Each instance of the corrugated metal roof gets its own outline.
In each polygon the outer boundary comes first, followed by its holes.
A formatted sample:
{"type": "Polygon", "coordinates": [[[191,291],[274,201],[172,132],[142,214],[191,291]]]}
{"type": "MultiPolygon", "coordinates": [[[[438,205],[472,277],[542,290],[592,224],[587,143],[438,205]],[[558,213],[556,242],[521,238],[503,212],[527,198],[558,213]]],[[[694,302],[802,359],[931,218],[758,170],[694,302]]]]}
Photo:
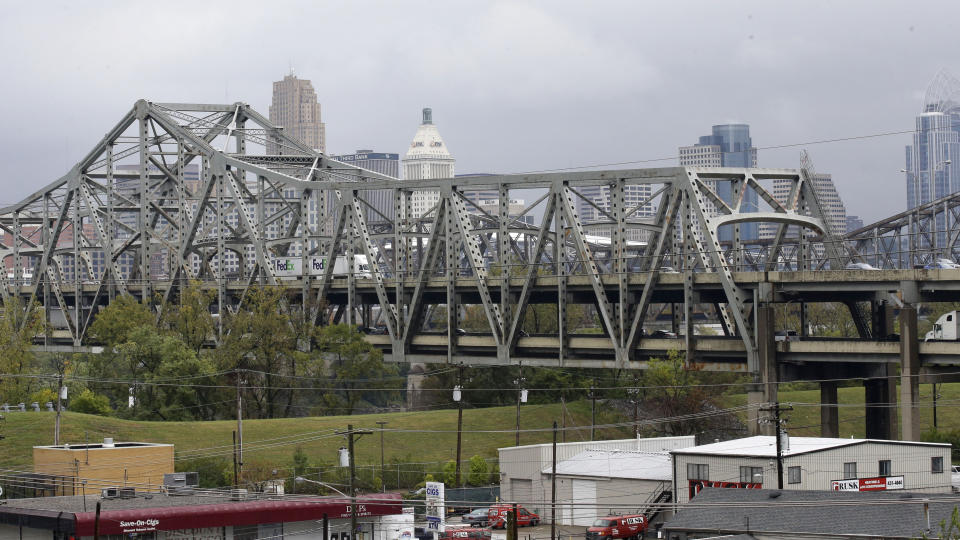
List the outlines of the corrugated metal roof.
{"type": "MultiPolygon", "coordinates": [[[[672,460],[669,452],[652,452],[609,450],[588,450],[557,464],[557,474],[569,476],[587,476],[609,478],[668,481],[672,479],[672,460]]],[[[552,467],[548,467],[541,471],[545,474],[552,474],[552,467]]]]}
{"type": "MultiPolygon", "coordinates": [[[[772,436],[755,436],[687,448],[672,450],[673,454],[716,455],[770,457],[776,457],[776,438],[772,436]]],[[[870,439],[855,439],[804,437],[789,437],[789,449],[784,449],[783,456],[795,455],[870,442],[889,444],[899,444],[933,446],[943,446],[939,443],[925,443],[910,441],[894,441],[870,439]]]]}

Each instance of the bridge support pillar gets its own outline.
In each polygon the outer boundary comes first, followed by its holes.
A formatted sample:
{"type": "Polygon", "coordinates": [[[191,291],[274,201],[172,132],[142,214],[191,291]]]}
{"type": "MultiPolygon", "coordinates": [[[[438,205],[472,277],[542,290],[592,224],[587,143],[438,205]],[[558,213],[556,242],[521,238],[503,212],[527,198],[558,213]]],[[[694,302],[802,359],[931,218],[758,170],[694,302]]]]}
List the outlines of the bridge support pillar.
{"type": "Polygon", "coordinates": [[[832,381],[824,381],[820,382],[821,402],[820,408],[821,416],[821,436],[828,438],[835,438],[839,437],[839,419],[837,403],[838,402],[837,383],[832,381]]]}
{"type": "Polygon", "coordinates": [[[865,416],[866,438],[881,439],[891,440],[896,438],[897,430],[896,385],[893,364],[883,364],[880,370],[885,376],[881,378],[868,379],[864,381],[865,395],[865,416]]]}
{"type": "MultiPolygon", "coordinates": [[[[776,351],[774,315],[774,307],[767,305],[762,305],[757,308],[757,321],[756,336],[759,370],[759,384],[748,392],[748,404],[770,403],[778,402],[778,389],[779,375],[776,357],[776,351]]],[[[751,409],[750,434],[775,435],[775,425],[771,422],[761,424],[752,419],[758,415],[755,409],[751,409]]]]}
{"type": "Polygon", "coordinates": [[[919,344],[917,328],[917,311],[915,307],[905,305],[900,312],[900,349],[901,355],[900,392],[901,440],[919,441],[921,433],[920,424],[920,416],[918,407],[919,397],[919,373],[920,369],[919,352],[919,344]]]}

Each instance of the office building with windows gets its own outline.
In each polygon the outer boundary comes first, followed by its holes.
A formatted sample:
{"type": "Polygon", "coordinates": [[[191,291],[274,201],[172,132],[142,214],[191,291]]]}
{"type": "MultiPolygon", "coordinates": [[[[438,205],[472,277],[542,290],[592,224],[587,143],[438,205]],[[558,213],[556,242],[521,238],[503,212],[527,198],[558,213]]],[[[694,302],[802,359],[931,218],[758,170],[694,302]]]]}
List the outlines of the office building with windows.
{"type": "MultiPolygon", "coordinates": [[[[712,126],[712,134],[700,137],[696,145],[679,148],[679,160],[681,166],[703,167],[757,167],[757,151],[753,145],[748,124],[724,124],[712,126]]],[[[747,190],[744,195],[741,212],[758,212],[758,196],[753,190],[747,190]]],[[[729,182],[711,181],[711,187],[724,201],[732,202],[732,190],[729,182]]],[[[745,223],[740,226],[742,240],[753,240],[758,238],[758,227],[756,223],[745,223]]],[[[720,240],[731,241],[733,237],[733,228],[728,226],[720,229],[720,240]]]]}
{"type": "MultiPolygon", "coordinates": [[[[780,456],[782,460],[783,490],[873,491],[880,490],[898,490],[951,493],[950,444],[891,440],[806,437],[790,437],[783,433],[780,456]]],[[[674,500],[681,504],[687,503],[705,488],[778,489],[777,469],[778,447],[775,436],[754,436],[745,438],[672,450],[674,500]]]]}
{"type": "Polygon", "coordinates": [[[916,119],[916,129],[912,136],[912,143],[906,147],[904,172],[907,190],[907,208],[912,208],[932,201],[960,190],[960,119],[960,81],[945,72],[939,72],[927,89],[921,113],[916,119]]]}
{"type": "MultiPolygon", "coordinates": [[[[381,153],[366,149],[362,149],[353,154],[335,155],[331,157],[332,159],[373,172],[394,178],[399,179],[399,153],[381,153]]],[[[381,222],[393,219],[395,214],[393,198],[394,194],[392,190],[366,190],[359,195],[371,206],[366,208],[365,220],[369,223],[381,222]]]]}
{"type": "MultiPolygon", "coordinates": [[[[312,148],[322,153],[326,153],[326,142],[325,125],[321,119],[321,108],[311,81],[297,78],[292,73],[273,83],[272,103],[269,107],[269,120],[275,125],[283,127],[284,133],[305,143],[312,148]]],[[[267,143],[267,154],[291,153],[290,150],[283,150],[274,143],[267,143]]]]}

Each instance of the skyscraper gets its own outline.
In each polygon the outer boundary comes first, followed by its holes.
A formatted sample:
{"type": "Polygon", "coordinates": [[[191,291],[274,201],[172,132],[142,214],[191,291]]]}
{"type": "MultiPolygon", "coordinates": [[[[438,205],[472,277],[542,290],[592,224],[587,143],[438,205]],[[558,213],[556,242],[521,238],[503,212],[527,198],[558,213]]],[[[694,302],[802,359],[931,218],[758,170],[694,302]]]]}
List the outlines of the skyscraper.
{"type": "MultiPolygon", "coordinates": [[[[813,173],[812,178],[812,183],[818,199],[821,209],[825,213],[826,221],[833,234],[843,236],[847,229],[847,219],[846,208],[832,179],[832,175],[827,173],[813,173]]],[[[790,180],[778,179],[774,181],[772,195],[781,203],[785,205],[788,201],[793,184],[790,180]]],[[[772,238],[778,229],[777,225],[764,223],[761,227],[761,237],[772,238]]]]}
{"type": "MultiPolygon", "coordinates": [[[[680,166],[711,167],[757,167],[757,152],[751,141],[748,124],[724,124],[712,126],[712,135],[700,136],[698,144],[679,148],[680,166]]],[[[740,210],[747,212],[758,212],[758,196],[753,190],[746,190],[740,210]]],[[[732,202],[731,185],[727,182],[713,182],[712,187],[720,198],[727,202],[732,202]]],[[[741,227],[741,239],[750,240],[758,238],[758,228],[756,223],[743,223],[741,227]]],[[[733,229],[724,226],[719,233],[721,241],[730,241],[733,237],[733,229]]]]}
{"type": "Polygon", "coordinates": [[[907,207],[912,208],[940,198],[960,190],[960,120],[960,82],[945,72],[939,72],[927,89],[921,114],[916,119],[916,127],[911,145],[906,146],[906,165],[904,170],[907,190],[907,207]]]}
{"type": "MultiPolygon", "coordinates": [[[[399,179],[399,154],[393,153],[378,153],[371,150],[358,150],[353,154],[330,156],[335,160],[370,171],[399,179]]],[[[385,221],[384,217],[392,219],[395,213],[394,209],[393,192],[389,190],[369,190],[362,193],[363,198],[372,208],[367,207],[365,218],[368,223],[385,221]]]]}
{"type": "MultiPolygon", "coordinates": [[[[283,127],[286,134],[300,140],[316,150],[326,154],[326,146],[325,125],[321,120],[321,107],[318,101],[316,92],[309,80],[299,79],[291,73],[281,80],[273,83],[272,103],[269,108],[269,120],[274,124],[283,127]]],[[[267,146],[267,154],[287,153],[272,143],[267,146]]]]}
{"type": "MultiPolygon", "coordinates": [[[[446,178],[453,178],[455,174],[455,161],[441,137],[437,128],[432,121],[432,110],[424,107],[422,123],[418,128],[403,160],[403,180],[412,180],[446,178]]],[[[414,217],[419,217],[435,206],[439,200],[441,194],[437,191],[415,191],[412,196],[411,204],[414,217]]]]}

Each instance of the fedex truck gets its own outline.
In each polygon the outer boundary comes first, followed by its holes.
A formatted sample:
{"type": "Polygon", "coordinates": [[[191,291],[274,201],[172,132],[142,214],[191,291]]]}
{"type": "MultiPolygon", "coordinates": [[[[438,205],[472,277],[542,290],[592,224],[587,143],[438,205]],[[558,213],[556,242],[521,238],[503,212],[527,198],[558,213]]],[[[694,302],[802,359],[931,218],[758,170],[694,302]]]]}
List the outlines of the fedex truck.
{"type": "MultiPolygon", "coordinates": [[[[271,259],[272,270],[277,277],[290,279],[299,278],[304,275],[302,267],[304,259],[300,257],[278,257],[271,259]]],[[[328,257],[312,256],[305,259],[308,265],[306,274],[316,277],[322,276],[326,272],[328,257]]],[[[354,255],[353,275],[357,278],[371,278],[372,276],[366,255],[354,255]]],[[[345,278],[350,272],[348,261],[345,256],[337,256],[334,260],[332,274],[336,278],[345,278]]]]}

